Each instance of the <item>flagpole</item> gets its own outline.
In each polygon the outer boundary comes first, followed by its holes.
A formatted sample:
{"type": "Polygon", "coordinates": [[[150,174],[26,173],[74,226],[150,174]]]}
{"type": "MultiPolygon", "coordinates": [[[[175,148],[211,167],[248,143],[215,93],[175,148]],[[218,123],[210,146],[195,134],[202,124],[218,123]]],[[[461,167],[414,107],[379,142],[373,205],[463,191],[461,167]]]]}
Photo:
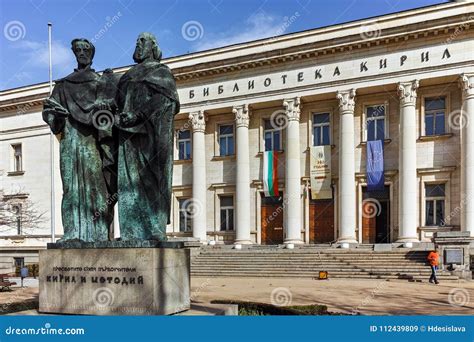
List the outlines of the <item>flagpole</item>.
{"type": "MultiPolygon", "coordinates": [[[[50,147],[51,163],[50,167],[51,177],[51,240],[54,244],[55,240],[55,180],[54,173],[55,169],[54,156],[54,139],[55,137],[52,131],[50,133],[50,147]]],[[[50,97],[53,91],[52,72],[52,23],[48,21],[48,39],[49,61],[49,91],[50,97]]]]}

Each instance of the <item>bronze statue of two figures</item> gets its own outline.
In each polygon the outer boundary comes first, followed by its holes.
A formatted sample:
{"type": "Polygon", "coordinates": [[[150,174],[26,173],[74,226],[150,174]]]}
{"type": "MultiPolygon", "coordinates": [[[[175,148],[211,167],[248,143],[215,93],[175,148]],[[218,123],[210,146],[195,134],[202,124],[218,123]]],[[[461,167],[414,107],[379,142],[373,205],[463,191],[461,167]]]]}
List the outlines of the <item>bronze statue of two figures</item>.
{"type": "Polygon", "coordinates": [[[141,240],[151,240],[166,241],[166,226],[170,219],[173,147],[173,118],[179,111],[179,102],[175,80],[169,68],[161,62],[161,51],[154,36],[149,33],[141,33],[138,38],[133,58],[136,63],[123,76],[107,70],[100,75],[90,68],[96,48],[87,39],[73,39],[72,48],[79,66],[70,75],[57,81],[52,94],[44,103],[43,118],[48,124],[54,134],[60,134],[60,169],[63,186],[62,215],[64,235],[61,241],[95,242],[112,240],[110,230],[114,215],[114,204],[118,202],[120,229],[120,239],[124,241],[141,240]]]}

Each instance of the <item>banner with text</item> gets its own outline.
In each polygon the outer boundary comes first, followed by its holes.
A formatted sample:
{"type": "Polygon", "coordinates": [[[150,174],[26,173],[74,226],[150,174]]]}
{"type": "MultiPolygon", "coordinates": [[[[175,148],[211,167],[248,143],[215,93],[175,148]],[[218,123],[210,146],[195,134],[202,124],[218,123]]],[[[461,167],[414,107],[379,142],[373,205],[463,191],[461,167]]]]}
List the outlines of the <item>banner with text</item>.
{"type": "Polygon", "coordinates": [[[311,197],[313,200],[320,199],[332,199],[331,176],[331,145],[326,145],[324,146],[310,146],[310,166],[311,188],[311,197]]]}

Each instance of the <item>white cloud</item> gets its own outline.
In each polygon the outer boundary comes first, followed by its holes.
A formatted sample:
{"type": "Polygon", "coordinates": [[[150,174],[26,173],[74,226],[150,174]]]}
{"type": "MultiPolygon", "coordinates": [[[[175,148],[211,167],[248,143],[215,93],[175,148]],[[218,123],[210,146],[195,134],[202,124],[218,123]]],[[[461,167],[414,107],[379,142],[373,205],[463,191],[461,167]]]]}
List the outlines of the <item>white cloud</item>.
{"type": "MultiPolygon", "coordinates": [[[[40,67],[49,68],[49,51],[47,42],[42,42],[23,40],[14,46],[19,51],[19,55],[24,58],[26,63],[28,63],[28,67],[40,67]]],[[[70,70],[74,65],[74,57],[69,46],[64,45],[61,41],[52,41],[52,60],[53,68],[55,67],[61,69],[69,68],[70,70]]]]}
{"type": "Polygon", "coordinates": [[[276,36],[283,33],[282,30],[284,23],[287,18],[276,17],[261,11],[248,18],[239,26],[218,34],[204,32],[204,37],[196,43],[195,47],[198,51],[220,47],[250,41],[276,36]]]}

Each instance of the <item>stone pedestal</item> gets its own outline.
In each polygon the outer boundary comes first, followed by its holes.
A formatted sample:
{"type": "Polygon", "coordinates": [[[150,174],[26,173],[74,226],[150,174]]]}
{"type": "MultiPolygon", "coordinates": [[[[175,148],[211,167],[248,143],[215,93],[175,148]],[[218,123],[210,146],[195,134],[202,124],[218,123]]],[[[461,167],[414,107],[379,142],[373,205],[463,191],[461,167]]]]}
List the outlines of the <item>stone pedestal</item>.
{"type": "Polygon", "coordinates": [[[435,247],[440,256],[440,268],[449,271],[453,274],[465,279],[472,280],[472,272],[470,269],[470,244],[474,241],[474,237],[470,237],[470,232],[462,232],[452,231],[450,232],[438,232],[434,233],[434,241],[435,247]]]}
{"type": "Polygon", "coordinates": [[[40,251],[39,302],[39,311],[45,313],[100,315],[169,315],[190,309],[190,254],[188,249],[180,248],[173,248],[171,243],[171,247],[126,248],[58,248],[58,246],[48,246],[47,250],[40,251]]]}

